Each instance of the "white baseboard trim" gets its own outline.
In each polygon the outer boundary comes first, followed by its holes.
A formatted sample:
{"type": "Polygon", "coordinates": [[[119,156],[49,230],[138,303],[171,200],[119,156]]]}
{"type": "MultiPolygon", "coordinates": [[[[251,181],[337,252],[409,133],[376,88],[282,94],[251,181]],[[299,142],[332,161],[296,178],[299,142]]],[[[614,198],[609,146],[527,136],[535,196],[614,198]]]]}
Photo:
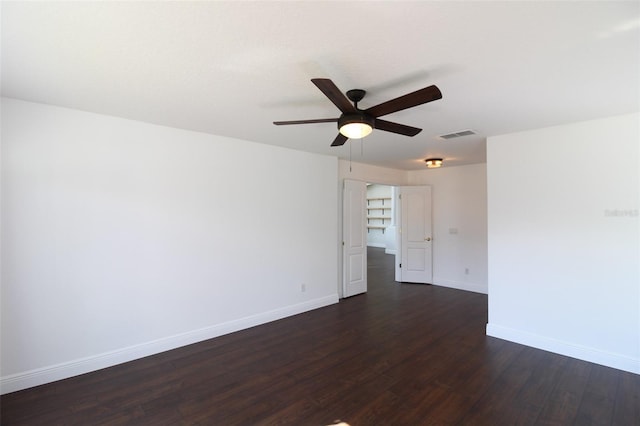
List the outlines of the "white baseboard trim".
{"type": "Polygon", "coordinates": [[[382,243],[367,243],[367,246],[370,247],[382,248],[386,248],[386,244],[382,243]]]}
{"type": "Polygon", "coordinates": [[[445,280],[434,277],[434,285],[469,291],[484,294],[488,294],[487,287],[478,284],[466,282],[459,282],[451,280],[445,280]]]}
{"type": "Polygon", "coordinates": [[[506,327],[494,324],[487,324],[486,331],[487,335],[555,353],[625,371],[637,374],[640,374],[640,358],[634,358],[625,356],[575,344],[506,327]]]}
{"type": "Polygon", "coordinates": [[[397,251],[396,249],[392,249],[386,248],[385,250],[385,254],[393,255],[397,255],[397,251]]]}
{"type": "Polygon", "coordinates": [[[333,304],[338,303],[338,293],[328,296],[234,320],[187,332],[92,356],[11,375],[0,378],[0,394],[8,393],[68,378],[109,367],[159,353],[245,329],[333,304]]]}

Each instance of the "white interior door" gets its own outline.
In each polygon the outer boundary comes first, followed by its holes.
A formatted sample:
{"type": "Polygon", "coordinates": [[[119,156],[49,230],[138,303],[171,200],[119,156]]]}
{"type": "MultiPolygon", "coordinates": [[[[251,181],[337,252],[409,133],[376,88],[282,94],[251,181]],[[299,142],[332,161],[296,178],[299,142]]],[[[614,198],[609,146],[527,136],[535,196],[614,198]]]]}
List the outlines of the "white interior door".
{"type": "Polygon", "coordinates": [[[366,292],[367,288],[367,258],[366,225],[366,182],[345,180],[343,195],[343,298],[366,292]]]}
{"type": "Polygon", "coordinates": [[[408,186],[399,188],[401,217],[400,236],[401,253],[400,266],[400,277],[402,282],[421,283],[432,283],[432,247],[431,186],[408,186]]]}

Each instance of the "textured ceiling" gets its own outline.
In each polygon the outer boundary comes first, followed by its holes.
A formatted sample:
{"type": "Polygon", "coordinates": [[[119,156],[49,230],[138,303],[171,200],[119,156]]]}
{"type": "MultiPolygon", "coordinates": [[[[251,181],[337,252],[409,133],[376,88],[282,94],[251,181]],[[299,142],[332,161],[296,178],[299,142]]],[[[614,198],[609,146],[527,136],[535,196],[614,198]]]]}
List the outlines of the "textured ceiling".
{"type": "Polygon", "coordinates": [[[408,170],[425,167],[421,160],[429,156],[443,157],[447,166],[485,162],[485,137],[506,133],[638,111],[640,106],[640,2],[307,2],[110,2],[2,2],[2,96],[78,109],[164,125],[347,158],[354,161],[408,170]],[[425,129],[413,138],[380,131],[337,148],[328,147],[338,132],[334,123],[278,127],[272,121],[338,117],[337,109],[309,80],[315,77],[331,78],[342,91],[359,87],[369,92],[359,106],[365,108],[435,83],[442,91],[444,99],[383,117],[389,120],[425,129]],[[471,128],[479,134],[445,141],[436,136],[471,128]]]}

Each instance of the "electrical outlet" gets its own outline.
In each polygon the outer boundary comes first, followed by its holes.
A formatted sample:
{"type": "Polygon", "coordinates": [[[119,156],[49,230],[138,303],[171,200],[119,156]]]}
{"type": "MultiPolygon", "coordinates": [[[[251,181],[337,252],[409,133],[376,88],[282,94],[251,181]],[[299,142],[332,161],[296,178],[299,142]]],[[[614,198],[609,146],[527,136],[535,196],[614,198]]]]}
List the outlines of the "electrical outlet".
{"type": "Polygon", "coordinates": [[[465,268],[465,275],[468,275],[469,273],[469,268],[465,268]]]}
{"type": "Polygon", "coordinates": [[[304,284],[301,284],[301,292],[306,292],[306,284],[302,283],[304,284]]]}

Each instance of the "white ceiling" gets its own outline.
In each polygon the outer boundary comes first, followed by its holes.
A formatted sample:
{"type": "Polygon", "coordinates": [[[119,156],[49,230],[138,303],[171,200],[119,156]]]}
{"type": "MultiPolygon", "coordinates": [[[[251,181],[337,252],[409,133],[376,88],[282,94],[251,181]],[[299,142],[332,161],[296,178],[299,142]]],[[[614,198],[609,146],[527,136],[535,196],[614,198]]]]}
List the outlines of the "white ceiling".
{"type": "Polygon", "coordinates": [[[2,95],[164,125],[348,158],[351,150],[353,161],[409,170],[425,167],[421,160],[430,156],[443,157],[447,166],[485,162],[485,137],[506,133],[638,111],[640,106],[640,1],[627,2],[362,2],[242,2],[2,2],[2,95]],[[443,92],[443,99],[383,117],[389,120],[425,129],[414,138],[378,131],[360,141],[351,141],[339,148],[328,147],[338,132],[334,123],[274,126],[272,121],[338,117],[339,111],[309,80],[316,77],[331,78],[342,91],[359,87],[369,92],[359,105],[362,109],[435,83],[443,92]],[[445,141],[436,136],[471,128],[480,135],[445,141]]]}

